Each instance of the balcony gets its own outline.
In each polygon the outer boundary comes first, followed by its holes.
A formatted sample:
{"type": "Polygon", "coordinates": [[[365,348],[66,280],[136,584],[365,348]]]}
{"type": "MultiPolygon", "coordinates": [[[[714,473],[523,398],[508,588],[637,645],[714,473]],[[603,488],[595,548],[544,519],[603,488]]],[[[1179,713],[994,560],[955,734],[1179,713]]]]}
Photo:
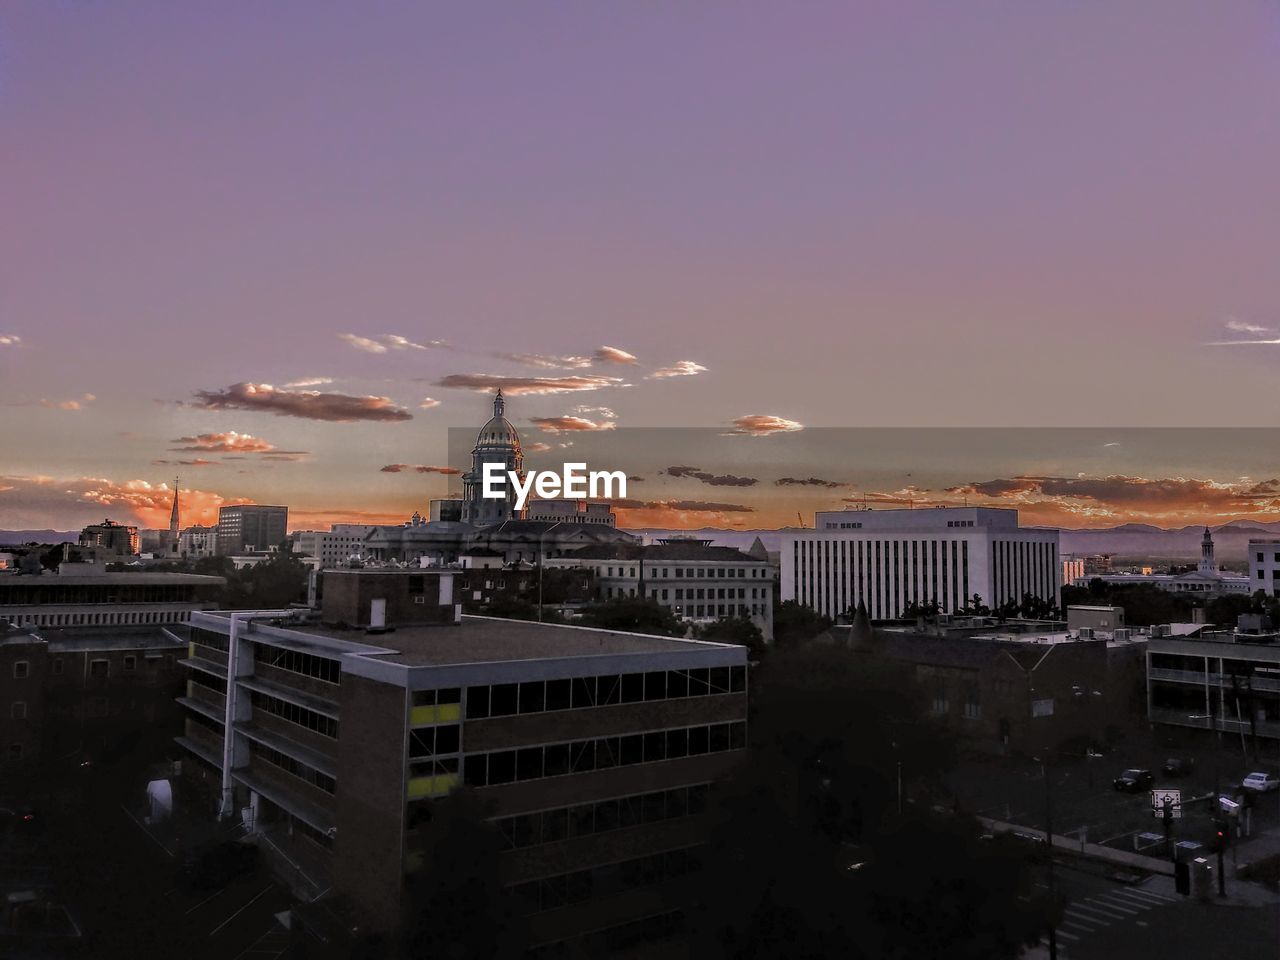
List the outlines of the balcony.
{"type": "MultiPolygon", "coordinates": [[[[1207,730],[1213,729],[1214,724],[1209,718],[1192,714],[1186,711],[1161,709],[1152,709],[1149,714],[1149,720],[1154,723],[1161,723],[1207,730]]],[[[1215,725],[1218,731],[1235,735],[1251,733],[1251,723],[1246,719],[1239,720],[1232,718],[1218,718],[1215,725]]],[[[1259,736],[1274,738],[1280,737],[1280,722],[1268,721],[1256,721],[1256,729],[1259,736]]]]}

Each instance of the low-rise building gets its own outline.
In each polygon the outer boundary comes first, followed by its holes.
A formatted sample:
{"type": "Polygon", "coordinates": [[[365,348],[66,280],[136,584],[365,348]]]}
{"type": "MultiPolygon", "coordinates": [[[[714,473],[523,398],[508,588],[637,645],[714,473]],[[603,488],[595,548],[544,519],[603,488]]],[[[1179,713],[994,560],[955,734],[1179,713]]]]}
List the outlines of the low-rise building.
{"type": "Polygon", "coordinates": [[[79,539],[79,546],[93,550],[98,557],[117,557],[136,556],[140,551],[140,538],[137,526],[118,523],[106,518],[102,523],[86,526],[81,532],[79,539]]]}
{"type": "Polygon", "coordinates": [[[546,561],[548,568],[581,568],[593,571],[597,598],[602,600],[638,596],[648,598],[671,610],[678,619],[691,623],[708,623],[724,617],[746,617],[759,626],[766,641],[772,638],[774,567],[758,541],[749,552],[715,544],[710,540],[671,537],[654,544],[617,543],[586,547],[546,561]]]}
{"type": "Polygon", "coordinates": [[[315,620],[291,614],[200,613],[192,620],[187,728],[180,742],[194,760],[190,773],[211,786],[224,816],[245,817],[266,848],[288,857],[287,877],[313,894],[329,888],[348,899],[374,929],[391,930],[416,906],[404,902],[404,874],[417,868],[415,827],[437,799],[465,782],[481,796],[507,845],[498,869],[528,913],[534,945],[567,940],[673,911],[672,884],[696,864],[707,785],[728,772],[742,754],[746,735],[746,651],[743,647],[574,627],[460,616],[454,570],[339,570],[322,573],[321,607],[315,620]]]}
{"type": "Polygon", "coordinates": [[[1176,634],[1166,628],[1154,628],[1147,653],[1147,689],[1150,722],[1174,727],[1212,729],[1235,736],[1280,739],[1280,634],[1261,614],[1244,616],[1235,630],[1200,625],[1190,626],[1176,634]]]}
{"type": "Polygon", "coordinates": [[[345,565],[353,558],[363,558],[365,551],[365,538],[376,526],[353,524],[332,524],[329,531],[298,531],[294,533],[295,553],[318,560],[320,569],[329,569],[345,565]]]}
{"type": "Polygon", "coordinates": [[[168,572],[106,572],[101,564],[63,563],[58,573],[28,574],[13,572],[0,574],[0,619],[21,627],[55,627],[175,624],[187,621],[195,611],[215,607],[214,596],[226,584],[222,577],[168,572]]]}

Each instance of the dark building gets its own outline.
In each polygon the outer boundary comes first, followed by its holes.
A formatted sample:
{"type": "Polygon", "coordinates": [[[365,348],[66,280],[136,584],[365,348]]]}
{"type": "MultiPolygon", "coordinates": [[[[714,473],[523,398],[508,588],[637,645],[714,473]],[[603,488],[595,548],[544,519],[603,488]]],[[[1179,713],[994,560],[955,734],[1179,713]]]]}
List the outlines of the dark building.
{"type": "Polygon", "coordinates": [[[9,771],[4,779],[17,784],[22,769],[35,765],[43,756],[61,756],[71,751],[87,760],[123,748],[141,728],[179,723],[173,697],[185,675],[178,663],[186,648],[180,637],[161,627],[120,627],[59,630],[42,629],[37,633],[13,629],[0,633],[0,769],[9,771]]]}
{"type": "Polygon", "coordinates": [[[217,530],[217,544],[218,554],[223,556],[275,549],[287,536],[288,506],[255,505],[220,506],[217,530]]]}
{"type": "Polygon", "coordinates": [[[0,623],[8,622],[18,626],[41,628],[173,624],[186,621],[193,611],[214,607],[213,597],[226,584],[222,577],[162,572],[105,572],[98,564],[63,564],[57,574],[0,573],[0,623]]]}
{"type": "Polygon", "coordinates": [[[140,546],[138,526],[120,524],[106,518],[102,523],[86,526],[81,532],[79,540],[80,547],[94,548],[98,557],[102,558],[114,556],[121,557],[138,555],[140,546]]]}
{"type": "MultiPolygon", "coordinates": [[[[860,647],[912,665],[928,711],[975,750],[1029,754],[1077,741],[1104,742],[1120,731],[1143,723],[1142,670],[1146,647],[1146,636],[1081,636],[1063,631],[1037,630],[1019,623],[994,624],[984,629],[940,629],[930,633],[907,629],[877,629],[860,647]]],[[[849,627],[832,630],[838,641],[849,642],[849,627]]]]}
{"type": "Polygon", "coordinates": [[[534,944],[568,941],[672,914],[679,908],[672,891],[697,862],[708,785],[728,772],[741,756],[746,736],[746,650],[735,646],[566,626],[457,616],[455,571],[349,571],[324,572],[320,615],[200,613],[192,620],[186,731],[179,741],[195,760],[183,770],[207,785],[223,816],[247,814],[263,848],[281,856],[281,875],[313,896],[327,889],[348,901],[373,929],[394,929],[413,905],[403,902],[405,873],[420,868],[414,828],[439,798],[464,782],[478,792],[507,845],[499,869],[528,912],[534,944]]]}

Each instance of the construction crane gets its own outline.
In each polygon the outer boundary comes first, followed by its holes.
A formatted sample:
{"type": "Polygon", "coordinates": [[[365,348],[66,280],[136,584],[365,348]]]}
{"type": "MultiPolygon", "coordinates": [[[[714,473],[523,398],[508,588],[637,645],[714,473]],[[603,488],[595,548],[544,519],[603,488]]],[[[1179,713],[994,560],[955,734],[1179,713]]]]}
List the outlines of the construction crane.
{"type": "Polygon", "coordinates": [[[799,525],[800,529],[805,529],[805,526],[803,518],[800,512],[797,510],[797,518],[799,525]]]}

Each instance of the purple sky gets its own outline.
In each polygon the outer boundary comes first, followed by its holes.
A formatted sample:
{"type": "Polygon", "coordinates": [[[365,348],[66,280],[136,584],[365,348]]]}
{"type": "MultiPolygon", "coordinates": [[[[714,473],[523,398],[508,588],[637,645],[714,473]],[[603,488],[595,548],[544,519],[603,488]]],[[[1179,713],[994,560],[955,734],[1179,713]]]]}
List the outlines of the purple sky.
{"type": "Polygon", "coordinates": [[[1280,189],[1280,6],[1265,2],[652,4],[102,3],[20,0],[0,7],[0,357],[5,405],[0,431],[0,527],[80,524],[114,496],[135,507],[178,469],[194,504],[241,498],[288,502],[318,518],[341,511],[398,517],[445,489],[440,475],[379,472],[380,465],[444,463],[447,427],[482,421],[484,398],[438,382],[452,375],[620,377],[627,386],[521,398],[518,426],[534,437],[529,419],[606,406],[621,426],[724,425],[751,413],[808,425],[1276,425],[1276,344],[1212,344],[1280,338],[1280,189]],[[206,404],[240,383],[283,385],[320,377],[319,391],[386,398],[413,418],[345,423],[206,404]],[[177,439],[232,431],[302,456],[202,457],[177,439]],[[495,353],[587,358],[607,344],[639,361],[541,368],[495,353]],[[706,368],[688,376],[651,377],[683,360],[706,368]],[[386,334],[443,346],[396,348],[386,334]],[[209,458],[216,466],[156,463],[209,458]],[[373,339],[380,353],[340,334],[373,339]]]}

